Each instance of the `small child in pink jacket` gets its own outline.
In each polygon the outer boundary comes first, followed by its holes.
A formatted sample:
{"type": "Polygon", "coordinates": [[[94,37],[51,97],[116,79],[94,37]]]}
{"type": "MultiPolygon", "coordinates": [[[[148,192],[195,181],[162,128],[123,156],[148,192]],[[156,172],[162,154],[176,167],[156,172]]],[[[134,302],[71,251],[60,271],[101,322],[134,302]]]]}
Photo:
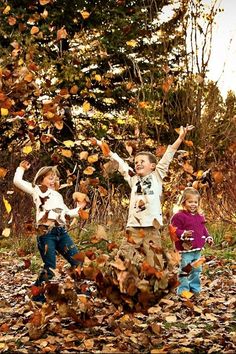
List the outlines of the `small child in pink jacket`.
{"type": "Polygon", "coordinates": [[[198,212],[200,199],[200,194],[195,188],[187,187],[183,192],[181,202],[183,209],[173,215],[171,221],[172,229],[174,226],[176,236],[175,243],[175,247],[181,254],[181,259],[179,275],[179,281],[180,283],[177,292],[180,296],[185,291],[189,291],[197,295],[200,293],[201,289],[200,280],[201,266],[193,267],[190,265],[201,257],[201,251],[205,244],[205,243],[212,244],[213,240],[208,231],[205,225],[205,219],[203,215],[198,212]],[[187,271],[188,264],[190,267],[190,272],[187,271]]]}

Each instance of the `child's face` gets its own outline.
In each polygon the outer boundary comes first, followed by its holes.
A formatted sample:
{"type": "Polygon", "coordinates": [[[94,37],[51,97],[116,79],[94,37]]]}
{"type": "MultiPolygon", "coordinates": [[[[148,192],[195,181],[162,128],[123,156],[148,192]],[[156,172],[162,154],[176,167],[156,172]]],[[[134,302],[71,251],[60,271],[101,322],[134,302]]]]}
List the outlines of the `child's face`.
{"type": "Polygon", "coordinates": [[[41,183],[41,185],[51,189],[55,190],[58,182],[58,176],[53,172],[49,172],[49,173],[45,175],[41,183]]]}
{"type": "Polygon", "coordinates": [[[137,175],[143,177],[148,175],[154,171],[156,164],[151,162],[150,161],[148,156],[144,155],[140,155],[136,156],[134,161],[135,163],[135,170],[137,175]]]}
{"type": "Polygon", "coordinates": [[[184,203],[184,206],[187,211],[191,213],[196,213],[198,210],[199,204],[199,200],[198,196],[193,195],[189,195],[188,197],[187,195],[187,198],[184,203]]]}

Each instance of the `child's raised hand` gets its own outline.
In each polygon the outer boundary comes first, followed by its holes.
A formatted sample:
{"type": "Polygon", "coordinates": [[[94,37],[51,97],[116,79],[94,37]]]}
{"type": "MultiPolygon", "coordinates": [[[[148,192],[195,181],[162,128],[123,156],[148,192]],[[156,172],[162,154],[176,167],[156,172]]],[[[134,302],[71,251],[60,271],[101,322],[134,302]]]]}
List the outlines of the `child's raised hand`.
{"type": "Polygon", "coordinates": [[[28,170],[31,166],[31,164],[26,160],[22,160],[24,161],[21,161],[19,166],[23,168],[24,170],[28,170]]]}
{"type": "Polygon", "coordinates": [[[194,126],[192,125],[188,125],[187,123],[186,127],[181,126],[179,132],[179,138],[183,140],[184,140],[185,137],[187,133],[193,129],[194,129],[194,126]]]}

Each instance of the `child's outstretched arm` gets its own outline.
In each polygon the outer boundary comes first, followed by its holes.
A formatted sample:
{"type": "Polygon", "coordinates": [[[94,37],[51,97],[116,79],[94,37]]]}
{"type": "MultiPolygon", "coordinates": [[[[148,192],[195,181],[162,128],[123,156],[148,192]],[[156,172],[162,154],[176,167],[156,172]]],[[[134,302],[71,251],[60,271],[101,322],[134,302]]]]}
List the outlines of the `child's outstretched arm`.
{"type": "Polygon", "coordinates": [[[183,140],[184,140],[187,133],[193,129],[194,129],[194,126],[192,125],[188,125],[187,123],[186,127],[181,126],[179,132],[179,136],[176,140],[171,146],[172,146],[172,148],[177,150],[181,144],[183,140]]]}
{"type": "Polygon", "coordinates": [[[33,192],[33,188],[31,183],[27,181],[23,180],[24,171],[29,169],[31,165],[28,161],[24,160],[20,163],[20,164],[18,168],[16,170],[13,181],[14,185],[21,190],[29,194],[32,194],[33,192]]]}

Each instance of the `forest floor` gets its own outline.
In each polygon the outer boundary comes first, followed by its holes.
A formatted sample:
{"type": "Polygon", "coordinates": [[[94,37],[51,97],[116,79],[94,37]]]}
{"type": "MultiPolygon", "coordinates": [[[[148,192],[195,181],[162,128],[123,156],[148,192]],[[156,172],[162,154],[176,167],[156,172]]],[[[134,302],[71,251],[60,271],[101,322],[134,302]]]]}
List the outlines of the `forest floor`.
{"type": "MultiPolygon", "coordinates": [[[[7,353],[123,353],[227,353],[235,354],[236,350],[236,324],[235,311],[236,299],[235,295],[236,285],[235,279],[236,261],[231,259],[224,259],[213,256],[204,266],[202,277],[203,290],[198,298],[181,299],[174,293],[170,293],[157,304],[149,309],[146,314],[124,312],[122,308],[117,308],[106,300],[96,296],[96,292],[90,297],[82,295],[75,296],[73,290],[73,282],[67,278],[60,280],[66,283],[67,304],[53,297],[42,306],[30,300],[31,286],[36,277],[27,263],[11,251],[2,250],[0,254],[1,261],[0,266],[0,352],[7,353]]],[[[64,266],[61,259],[59,263],[64,266]]]]}

